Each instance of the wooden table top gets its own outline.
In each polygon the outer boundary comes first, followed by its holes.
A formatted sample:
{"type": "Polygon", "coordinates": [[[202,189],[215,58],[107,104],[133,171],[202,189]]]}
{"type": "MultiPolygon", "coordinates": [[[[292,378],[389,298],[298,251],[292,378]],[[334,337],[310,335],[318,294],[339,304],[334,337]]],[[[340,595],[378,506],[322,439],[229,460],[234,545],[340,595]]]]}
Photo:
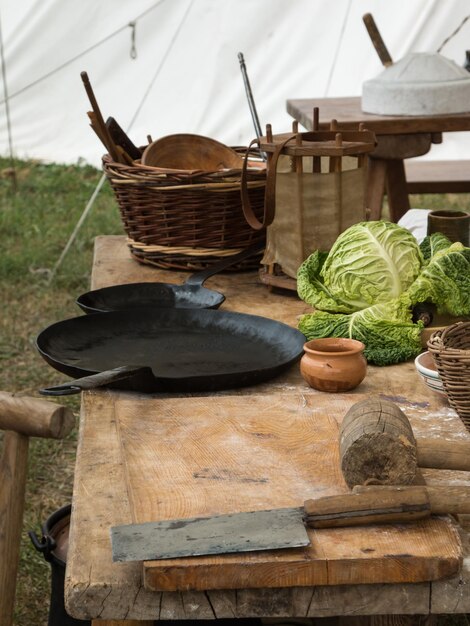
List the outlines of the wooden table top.
{"type": "MultiPolygon", "coordinates": [[[[337,119],[339,129],[357,129],[360,122],[365,124],[366,128],[380,135],[453,132],[470,130],[470,111],[464,113],[427,116],[389,116],[366,113],[361,110],[361,97],[339,97],[329,98],[289,99],[286,104],[287,112],[310,131],[313,125],[313,107],[319,107],[319,114],[320,128],[324,129],[328,127],[332,119],[337,119]]],[[[272,132],[279,132],[274,128],[272,132]]]]}
{"type": "MultiPolygon", "coordinates": [[[[272,588],[171,592],[151,591],[144,587],[142,563],[112,563],[109,530],[111,526],[133,522],[133,507],[138,496],[129,493],[128,457],[123,458],[122,429],[123,423],[130,433],[161,407],[171,406],[161,397],[112,391],[96,391],[83,393],[74,487],[73,507],[66,575],[65,594],[67,610],[74,616],[83,619],[202,619],[238,617],[324,617],[341,614],[352,615],[452,613],[470,613],[470,595],[463,590],[470,582],[469,559],[465,558],[461,573],[451,578],[431,582],[382,584],[345,584],[272,588]]],[[[365,382],[346,399],[360,398],[367,394],[379,394],[396,402],[408,416],[417,435],[438,436],[460,440],[469,436],[460,421],[441,396],[430,393],[419,379],[411,362],[386,368],[370,367],[365,382]]],[[[219,275],[207,281],[207,286],[224,292],[227,298],[223,308],[264,315],[295,326],[299,315],[310,309],[293,296],[273,293],[260,283],[256,272],[219,275]]],[[[139,264],[130,257],[123,237],[100,237],[96,239],[92,281],[92,289],[123,282],[183,282],[185,273],[167,272],[139,264]]],[[[317,406],[321,394],[307,387],[301,378],[297,366],[270,383],[219,394],[219,404],[233,402],[243,412],[242,400],[263,403],[267,394],[282,403],[294,394],[304,397],[307,406],[317,406]]],[[[455,484],[470,484],[467,473],[423,470],[425,481],[432,485],[451,481],[455,484]]],[[[470,554],[466,534],[461,532],[465,556],[470,554]]],[[[198,394],[197,405],[204,407],[205,394],[198,394]]],[[[207,407],[218,405],[212,396],[207,399],[207,407]]],[[[173,395],[169,403],[179,403],[173,395]]]]}

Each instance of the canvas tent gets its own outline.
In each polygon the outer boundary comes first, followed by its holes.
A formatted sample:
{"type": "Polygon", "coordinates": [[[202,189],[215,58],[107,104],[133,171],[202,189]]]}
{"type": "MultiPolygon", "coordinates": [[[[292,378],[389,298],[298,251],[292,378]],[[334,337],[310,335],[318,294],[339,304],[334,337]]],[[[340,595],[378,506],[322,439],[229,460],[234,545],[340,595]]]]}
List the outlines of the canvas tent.
{"type": "MultiPolygon", "coordinates": [[[[271,122],[276,133],[289,129],[291,120],[285,111],[285,100],[291,98],[361,95],[362,82],[383,70],[362,22],[362,14],[371,11],[394,60],[412,51],[435,51],[459,26],[470,11],[467,0],[272,0],[79,0],[3,0],[0,6],[2,77],[0,112],[0,155],[8,155],[10,142],[15,157],[69,163],[83,160],[99,167],[103,149],[88,125],[86,113],[90,107],[80,79],[80,71],[87,70],[104,115],[113,115],[137,144],[144,145],[148,134],[156,138],[170,133],[189,132],[211,136],[232,145],[244,145],[255,136],[237,57],[240,50],[244,55],[261,123],[271,122]]],[[[425,158],[442,159],[469,158],[470,144],[469,134],[451,134],[425,158]]],[[[466,48],[470,48],[470,19],[441,51],[460,65],[464,64],[466,48]]]]}

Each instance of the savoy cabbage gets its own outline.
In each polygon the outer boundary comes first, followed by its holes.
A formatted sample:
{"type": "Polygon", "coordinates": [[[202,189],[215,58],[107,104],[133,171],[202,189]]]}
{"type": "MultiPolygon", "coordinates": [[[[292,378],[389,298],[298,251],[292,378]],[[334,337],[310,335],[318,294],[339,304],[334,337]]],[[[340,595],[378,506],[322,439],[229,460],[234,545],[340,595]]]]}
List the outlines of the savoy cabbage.
{"type": "Polygon", "coordinates": [[[313,313],[305,315],[300,319],[299,328],[308,339],[331,336],[352,338],[363,341],[366,346],[365,355],[369,362],[381,365],[396,363],[416,356],[422,350],[420,338],[422,323],[412,323],[412,307],[418,303],[427,302],[435,304],[439,311],[463,317],[470,315],[470,249],[459,243],[452,244],[444,235],[437,233],[425,238],[420,247],[408,230],[390,222],[376,221],[356,224],[342,233],[328,253],[316,251],[306,259],[299,269],[297,276],[298,295],[315,309],[313,313]]]}

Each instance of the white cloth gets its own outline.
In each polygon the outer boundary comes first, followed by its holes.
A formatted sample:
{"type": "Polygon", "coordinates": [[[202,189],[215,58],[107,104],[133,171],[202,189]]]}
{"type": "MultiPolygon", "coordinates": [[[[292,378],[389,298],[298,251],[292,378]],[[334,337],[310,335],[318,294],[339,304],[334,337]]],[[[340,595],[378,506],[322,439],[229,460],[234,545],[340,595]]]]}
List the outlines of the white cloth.
{"type": "Polygon", "coordinates": [[[409,209],[397,223],[411,232],[420,244],[426,236],[427,232],[427,224],[428,214],[432,211],[425,209],[409,209]]]}
{"type": "MultiPolygon", "coordinates": [[[[14,156],[73,163],[81,159],[100,167],[103,147],[88,125],[89,104],[79,74],[86,69],[104,117],[114,116],[136,145],[145,145],[149,133],[154,139],[171,133],[193,133],[207,135],[230,145],[246,145],[255,136],[237,56],[243,51],[261,126],[271,122],[274,133],[288,132],[293,119],[285,111],[286,99],[361,96],[363,81],[376,76],[384,70],[363,24],[362,15],[371,11],[393,60],[399,60],[410,52],[435,51],[469,12],[467,0],[339,0],[138,0],[1,0],[1,28],[10,110],[14,156]],[[148,10],[137,22],[135,31],[127,25],[148,10]],[[131,56],[134,36],[136,55],[131,56]]],[[[468,133],[447,133],[442,144],[433,146],[429,159],[468,159],[470,137],[468,133]]],[[[462,66],[470,30],[469,21],[444,47],[442,53],[462,66]]],[[[5,104],[0,105],[0,155],[9,154],[5,104]]],[[[0,78],[0,102],[5,92],[0,78]]]]}

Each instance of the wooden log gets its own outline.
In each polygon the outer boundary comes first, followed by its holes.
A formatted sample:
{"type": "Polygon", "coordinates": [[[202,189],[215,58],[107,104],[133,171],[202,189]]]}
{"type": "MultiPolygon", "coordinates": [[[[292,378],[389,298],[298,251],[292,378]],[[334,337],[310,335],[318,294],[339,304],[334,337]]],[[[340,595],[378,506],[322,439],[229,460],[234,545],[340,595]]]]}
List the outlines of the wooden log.
{"type": "Polygon", "coordinates": [[[9,431],[4,436],[2,455],[0,459],[0,556],[0,623],[4,626],[11,626],[13,618],[13,612],[19,556],[27,470],[28,438],[22,434],[9,431]]]}
{"type": "Polygon", "coordinates": [[[27,436],[60,439],[69,434],[73,427],[75,421],[72,411],[65,407],[43,399],[17,396],[7,392],[0,392],[0,429],[14,431],[27,436]]]}
{"type": "Polygon", "coordinates": [[[413,521],[429,517],[431,513],[429,498],[425,486],[403,488],[395,487],[378,488],[380,487],[371,487],[350,493],[307,500],[304,504],[306,525],[313,528],[324,528],[413,521]]]}
{"type": "Polygon", "coordinates": [[[402,411],[392,402],[376,398],[360,401],[352,406],[343,419],[340,431],[340,460],[343,476],[349,487],[365,484],[410,484],[415,478],[417,465],[416,442],[409,421],[402,411]]]}

